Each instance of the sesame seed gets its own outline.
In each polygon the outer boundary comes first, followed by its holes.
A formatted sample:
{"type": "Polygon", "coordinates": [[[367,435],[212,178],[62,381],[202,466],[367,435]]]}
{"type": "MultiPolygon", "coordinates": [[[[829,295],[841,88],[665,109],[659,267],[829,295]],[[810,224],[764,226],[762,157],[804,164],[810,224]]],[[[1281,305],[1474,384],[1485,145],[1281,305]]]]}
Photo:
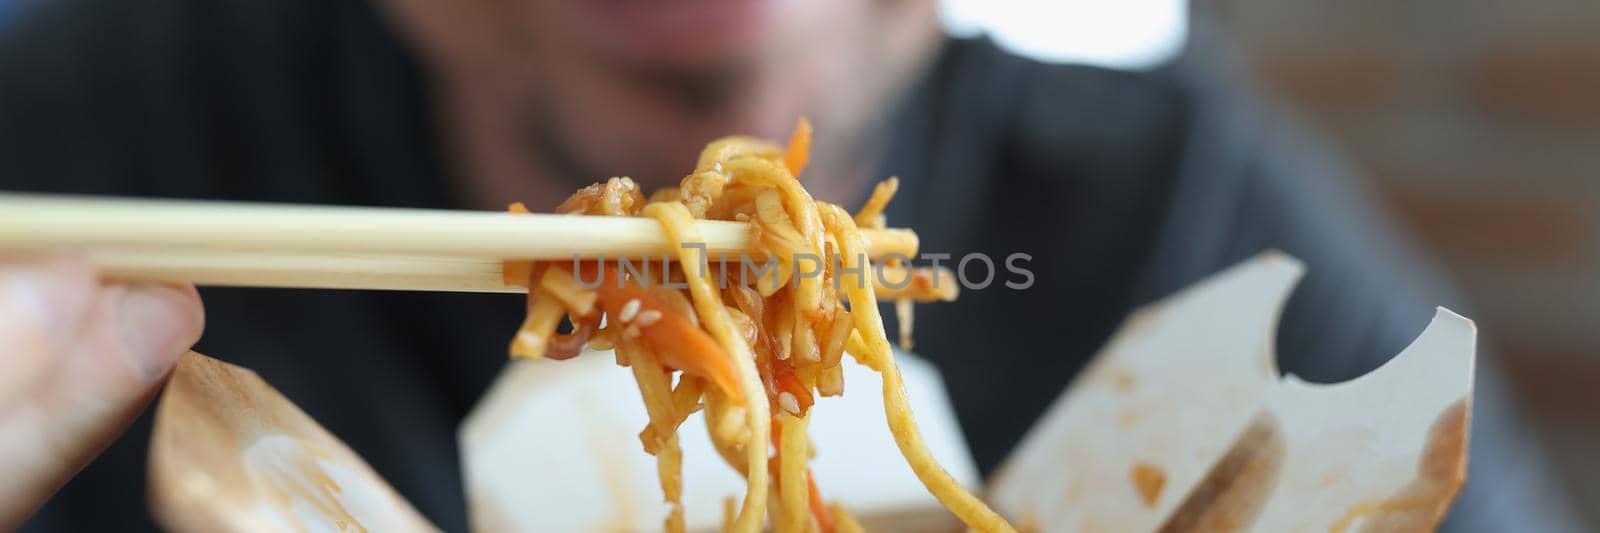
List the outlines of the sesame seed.
{"type": "Polygon", "coordinates": [[[800,407],[797,399],[795,395],[786,391],[779,394],[779,404],[783,409],[793,415],[798,416],[800,415],[800,407]]]}
{"type": "Polygon", "coordinates": [[[632,339],[640,336],[641,332],[636,325],[629,325],[623,330],[622,334],[624,338],[632,339]]]}
{"type": "Polygon", "coordinates": [[[617,318],[621,322],[628,322],[634,319],[636,315],[639,311],[642,304],[640,300],[638,298],[627,300],[621,308],[617,318]]]}
{"type": "Polygon", "coordinates": [[[639,312],[635,321],[635,324],[639,327],[646,327],[653,324],[662,318],[662,311],[651,309],[639,312]]]}

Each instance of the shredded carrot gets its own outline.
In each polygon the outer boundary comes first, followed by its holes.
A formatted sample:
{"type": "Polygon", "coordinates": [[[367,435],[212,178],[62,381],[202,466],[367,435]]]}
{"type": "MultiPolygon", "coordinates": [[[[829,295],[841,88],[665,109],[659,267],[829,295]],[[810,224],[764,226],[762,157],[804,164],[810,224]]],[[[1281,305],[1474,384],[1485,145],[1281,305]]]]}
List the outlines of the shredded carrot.
{"type": "Polygon", "coordinates": [[[634,284],[617,285],[615,268],[608,265],[604,269],[607,276],[596,289],[602,309],[623,336],[636,336],[651,347],[665,365],[692,375],[709,380],[731,398],[741,398],[736,371],[731,362],[714,339],[690,320],[656,299],[645,289],[634,284]]]}
{"type": "Polygon", "coordinates": [[[806,473],[808,480],[809,506],[812,514],[817,523],[820,533],[834,533],[835,527],[832,516],[828,511],[827,506],[823,499],[812,469],[807,468],[806,473]]]}
{"type": "Polygon", "coordinates": [[[801,118],[792,133],[783,155],[783,161],[792,176],[799,176],[808,163],[812,133],[812,128],[808,120],[801,118]]]}

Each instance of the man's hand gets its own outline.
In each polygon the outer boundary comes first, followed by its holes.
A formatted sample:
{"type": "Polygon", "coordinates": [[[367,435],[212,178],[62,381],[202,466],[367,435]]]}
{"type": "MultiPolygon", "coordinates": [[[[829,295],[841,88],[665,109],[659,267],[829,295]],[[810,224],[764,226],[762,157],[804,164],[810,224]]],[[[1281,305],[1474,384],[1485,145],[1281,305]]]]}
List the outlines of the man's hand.
{"type": "Polygon", "coordinates": [[[94,268],[82,259],[51,257],[0,257],[0,531],[16,528],[87,463],[107,447],[145,407],[180,356],[199,339],[205,318],[195,287],[144,283],[102,282],[94,268]]]}

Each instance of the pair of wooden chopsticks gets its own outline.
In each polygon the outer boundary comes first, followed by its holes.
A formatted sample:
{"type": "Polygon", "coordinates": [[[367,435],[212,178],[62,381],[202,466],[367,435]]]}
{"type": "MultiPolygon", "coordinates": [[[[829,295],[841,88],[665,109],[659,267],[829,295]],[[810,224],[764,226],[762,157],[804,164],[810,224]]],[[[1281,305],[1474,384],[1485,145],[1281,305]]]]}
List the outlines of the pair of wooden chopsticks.
{"type": "MultiPolygon", "coordinates": [[[[200,285],[476,292],[526,292],[525,288],[503,284],[501,262],[508,259],[653,258],[677,253],[654,220],[642,218],[382,208],[366,208],[199,201],[115,199],[93,197],[0,193],[0,251],[66,251],[86,254],[108,277],[196,283],[200,285]]],[[[748,223],[722,221],[698,221],[708,258],[754,254],[748,223]]],[[[916,234],[902,229],[862,230],[870,256],[915,255],[918,245],[916,234]]]]}

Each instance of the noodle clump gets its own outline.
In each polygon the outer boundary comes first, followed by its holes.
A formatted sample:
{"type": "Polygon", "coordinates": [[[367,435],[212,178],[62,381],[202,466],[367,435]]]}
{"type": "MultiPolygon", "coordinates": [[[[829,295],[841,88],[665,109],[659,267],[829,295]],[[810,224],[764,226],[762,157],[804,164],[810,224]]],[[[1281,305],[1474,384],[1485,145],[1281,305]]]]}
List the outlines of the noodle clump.
{"type": "MultiPolygon", "coordinates": [[[[915,423],[878,309],[878,297],[895,300],[901,316],[901,344],[909,344],[910,301],[953,301],[957,285],[947,269],[912,268],[893,258],[874,266],[858,228],[884,229],[883,209],[898,188],[894,177],[879,185],[861,211],[852,216],[839,206],[814,200],[796,178],[807,163],[811,129],[802,119],[786,148],[742,135],[715,140],[702,151],[696,168],[675,187],[656,191],[647,198],[631,178],[615,178],[580,189],[557,209],[558,213],[647,217],[656,220],[675,248],[675,263],[634,263],[618,260],[506,262],[506,283],[529,287],[526,319],[511,344],[511,355],[526,358],[572,358],[584,348],[613,349],[618,364],[632,369],[650,420],[639,436],[644,450],[656,457],[661,488],[669,509],[663,529],[675,533],[684,531],[679,428],[689,415],[703,409],[707,430],[718,453],[749,482],[742,504],[729,499],[724,511],[724,531],[755,532],[769,522],[777,532],[850,532],[861,528],[841,505],[826,503],[806,462],[812,453],[806,429],[815,397],[843,394],[842,356],[846,353],[882,376],[884,405],[891,432],[906,461],[929,491],[968,526],[983,531],[1011,531],[1009,524],[956,482],[929,454],[915,423]],[[695,223],[699,219],[749,222],[756,263],[772,266],[751,276],[749,265],[729,258],[710,266],[695,223]],[[571,322],[570,333],[557,332],[564,319],[571,322]]],[[[510,211],[527,213],[519,203],[510,211]]]]}

